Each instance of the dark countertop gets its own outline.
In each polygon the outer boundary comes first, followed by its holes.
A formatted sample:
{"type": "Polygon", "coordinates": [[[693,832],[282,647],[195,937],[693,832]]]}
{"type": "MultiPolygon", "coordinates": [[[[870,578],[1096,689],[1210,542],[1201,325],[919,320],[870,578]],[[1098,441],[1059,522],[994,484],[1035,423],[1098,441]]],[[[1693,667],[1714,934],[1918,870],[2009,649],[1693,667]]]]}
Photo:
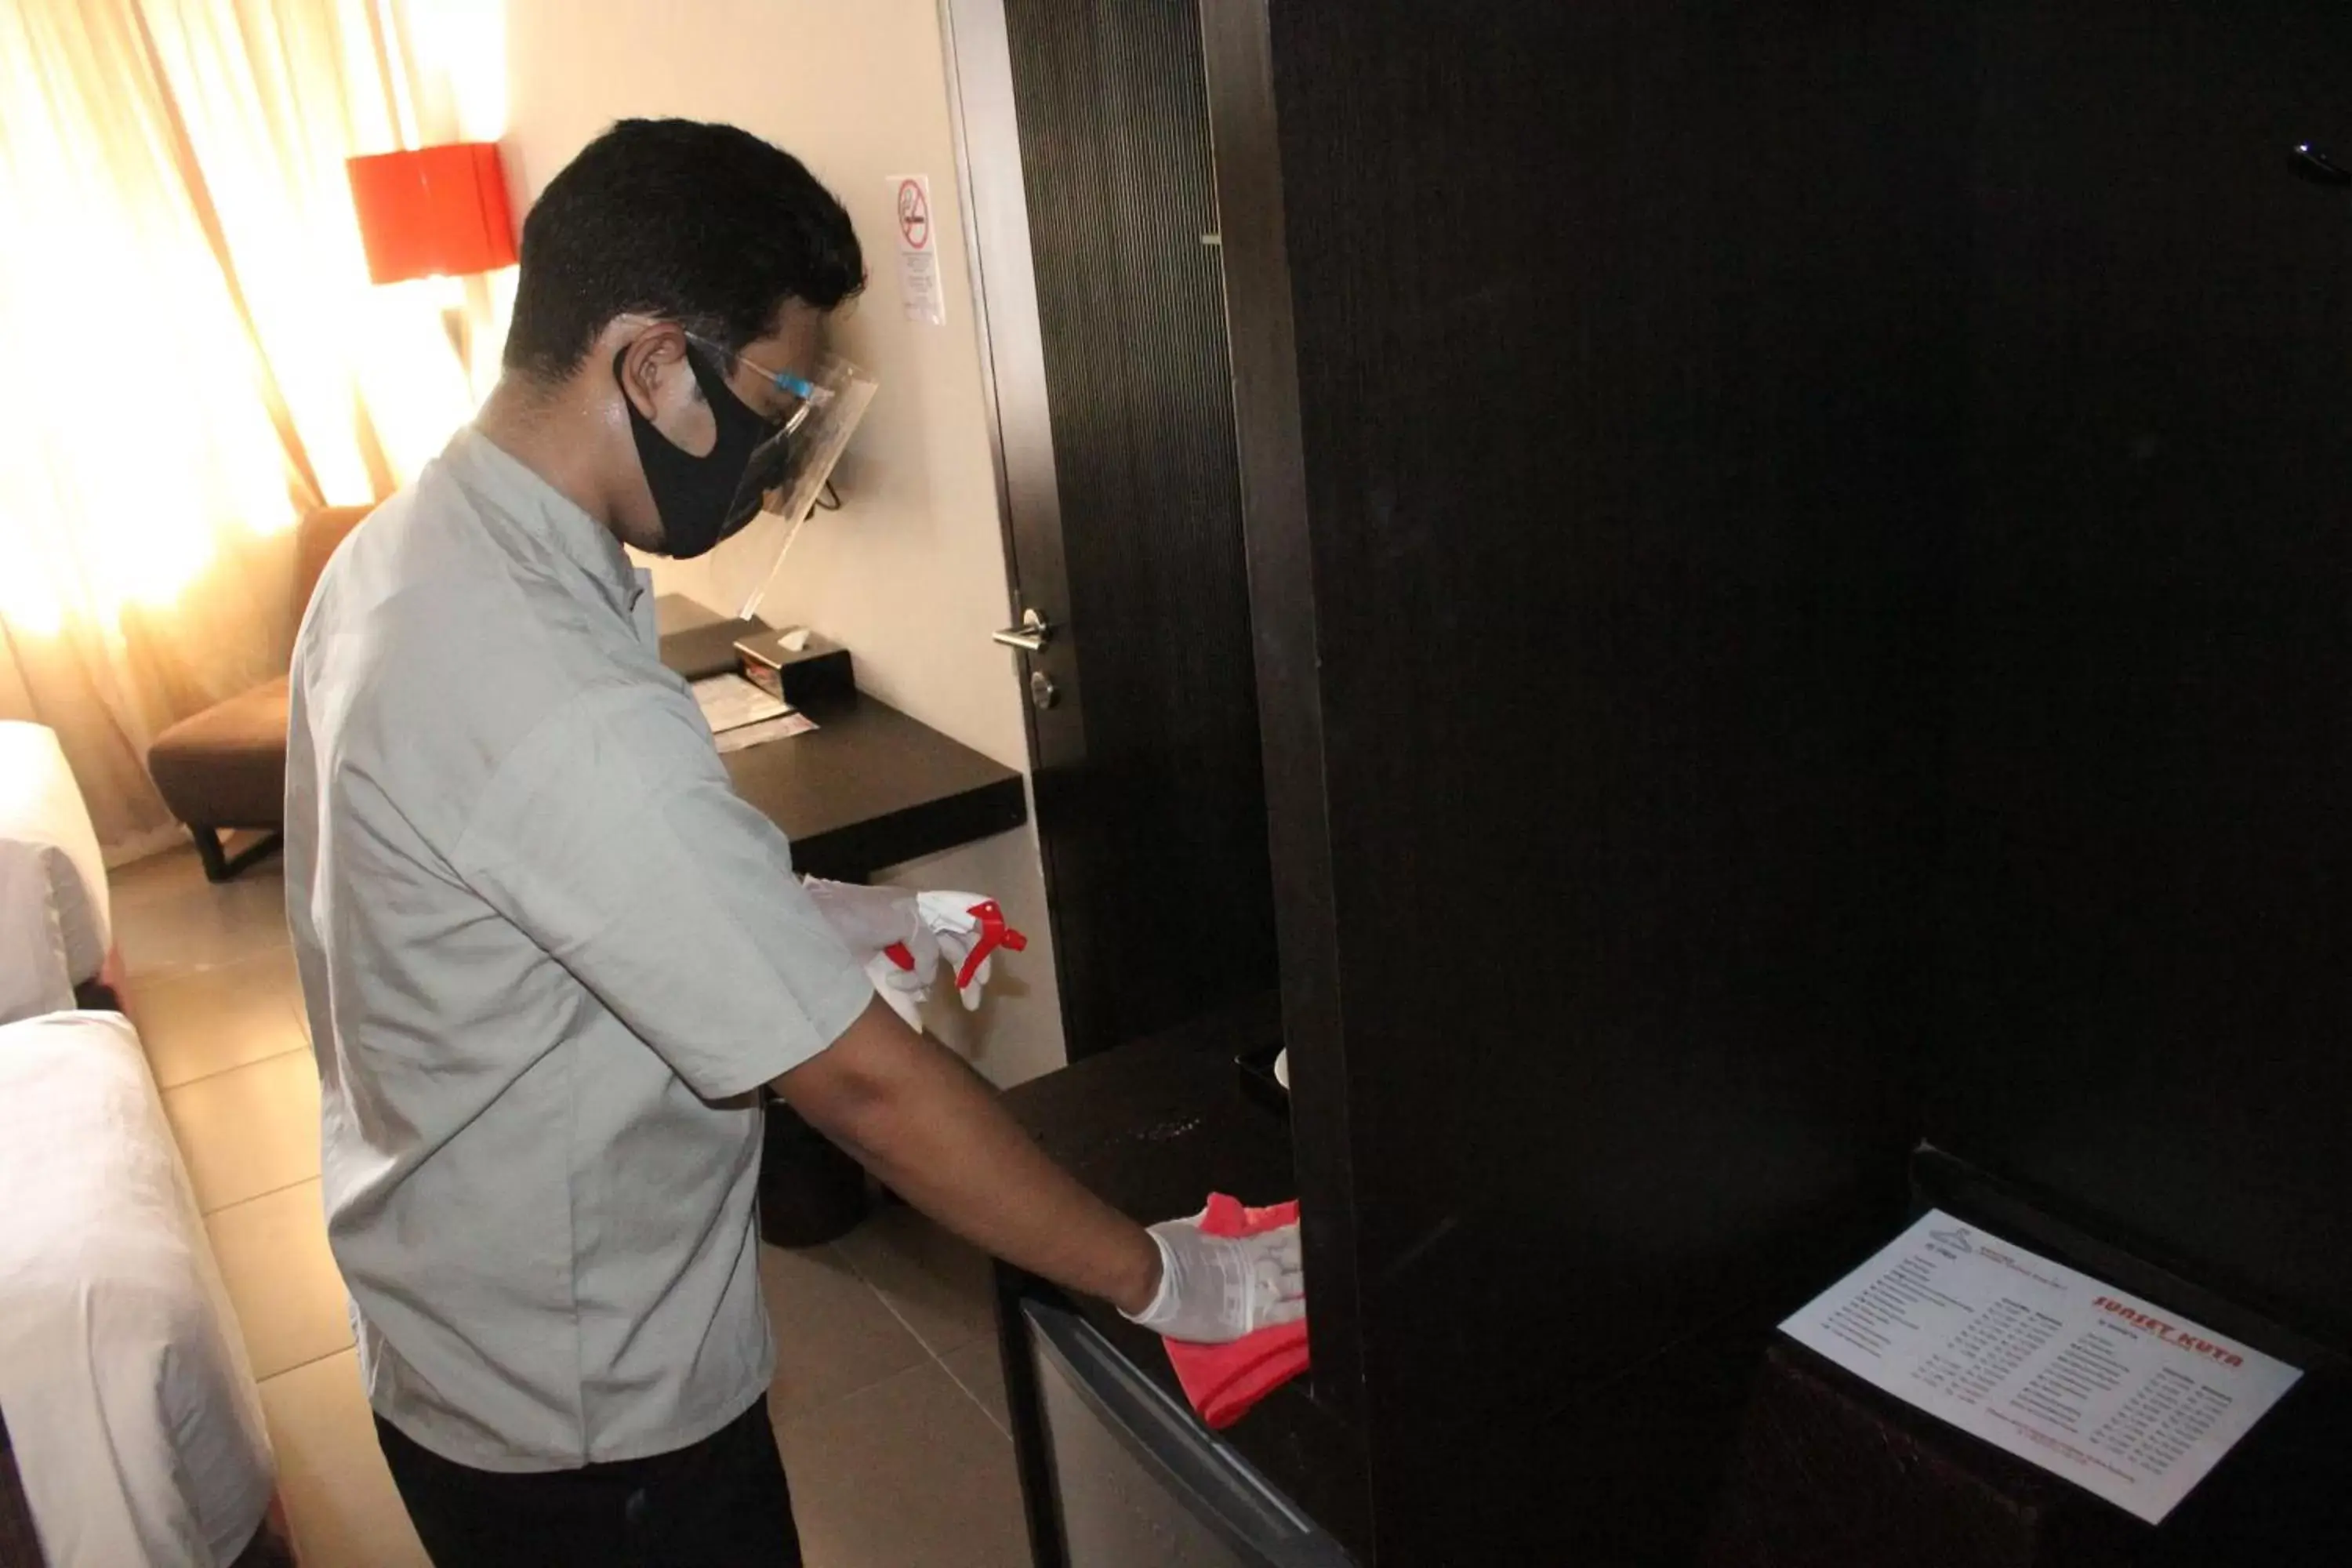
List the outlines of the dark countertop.
{"type": "Polygon", "coordinates": [[[804,874],[859,881],[884,868],[1018,827],[1026,820],[1026,793],[1020,774],[869,696],[847,703],[812,706],[807,713],[820,727],[814,731],[747,747],[722,757],[737,792],[780,826],[792,842],[795,867],[804,874]]]}
{"type": "MultiPolygon", "coordinates": [[[[1233,1058],[1236,1051],[1280,1039],[1279,1016],[1271,998],[1201,1020],[1157,1037],[1093,1057],[1009,1092],[1005,1104],[1048,1152],[1117,1207],[1145,1223],[1198,1211],[1210,1191],[1223,1191],[1251,1205],[1264,1205],[1295,1196],[1288,1130],[1277,1114],[1243,1095],[1233,1058]]],[[[1360,1442],[1353,1430],[1311,1397],[1310,1379],[1300,1379],[1275,1393],[1221,1436],[1360,1559],[1369,1560],[1370,1513],[1360,1442]]],[[[1078,1301],[1075,1309],[1139,1371],[1181,1403],[1182,1396],[1158,1336],[1135,1327],[1101,1301],[1078,1301]]]]}
{"type": "MultiPolygon", "coordinates": [[[[1028,819],[1028,794],[1019,773],[869,696],[851,696],[803,708],[817,726],[811,733],[761,742],[721,757],[735,788],[793,842],[793,864],[805,876],[861,882],[883,869],[1016,828],[1028,819]]],[[[654,624],[661,634],[661,659],[688,679],[734,667],[734,639],[763,623],[732,620],[675,592],[654,598],[654,624]]]]}
{"type": "MultiPolygon", "coordinates": [[[[859,882],[889,867],[1011,830],[1026,822],[1026,791],[1021,774],[869,696],[807,702],[804,712],[820,726],[813,732],[762,742],[722,756],[737,793],[778,826],[792,842],[795,867],[803,874],[859,882]]],[[[680,595],[663,595],[655,602],[663,660],[686,679],[732,668],[734,638],[762,623],[730,620],[680,595]]]]}

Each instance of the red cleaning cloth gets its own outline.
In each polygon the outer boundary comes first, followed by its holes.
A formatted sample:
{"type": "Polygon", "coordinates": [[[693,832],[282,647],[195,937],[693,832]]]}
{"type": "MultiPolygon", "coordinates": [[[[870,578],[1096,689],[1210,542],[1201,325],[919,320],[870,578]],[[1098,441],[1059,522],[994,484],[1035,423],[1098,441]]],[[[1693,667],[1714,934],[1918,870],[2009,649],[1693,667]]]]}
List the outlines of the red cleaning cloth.
{"type": "MultiPolygon", "coordinates": [[[[1232,1425],[1268,1394],[1309,1367],[1307,1324],[1303,1321],[1258,1330],[1230,1344],[1208,1345],[1164,1339],[1163,1342],[1176,1374],[1189,1402],[1210,1427],[1220,1430],[1232,1425]]],[[[1212,1194],[1200,1225],[1213,1236],[1244,1237],[1297,1222],[1298,1205],[1295,1201],[1264,1208],[1247,1208],[1228,1194],[1212,1194]]]]}

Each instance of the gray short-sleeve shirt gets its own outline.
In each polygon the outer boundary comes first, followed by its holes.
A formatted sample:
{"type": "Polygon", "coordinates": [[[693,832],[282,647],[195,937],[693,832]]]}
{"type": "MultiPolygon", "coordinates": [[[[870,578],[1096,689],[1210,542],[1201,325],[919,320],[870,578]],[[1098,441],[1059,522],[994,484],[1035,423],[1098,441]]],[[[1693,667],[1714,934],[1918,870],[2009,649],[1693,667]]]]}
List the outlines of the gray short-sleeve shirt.
{"type": "Polygon", "coordinates": [[[695,1443],[741,1413],[768,1384],[773,1357],[759,1289],[751,1208],[761,1125],[750,1091],[825,1048],[873,1000],[866,976],[797,885],[782,835],[734,795],[690,692],[658,662],[646,584],[606,530],[484,437],[469,429],[340,549],[315,594],[293,657],[286,814],[288,911],[322,1084],[323,1183],[331,1243],[351,1294],[362,1363],[373,1407],[422,1446],[477,1468],[525,1472],[643,1457],[695,1443]]]}

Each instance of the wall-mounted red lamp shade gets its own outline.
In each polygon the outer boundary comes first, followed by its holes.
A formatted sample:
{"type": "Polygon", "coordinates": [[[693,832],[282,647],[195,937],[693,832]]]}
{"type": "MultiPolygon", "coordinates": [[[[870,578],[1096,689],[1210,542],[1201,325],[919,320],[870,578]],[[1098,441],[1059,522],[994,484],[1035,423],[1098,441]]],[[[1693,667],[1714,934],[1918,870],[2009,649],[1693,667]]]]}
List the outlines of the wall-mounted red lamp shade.
{"type": "Polygon", "coordinates": [[[489,271],[517,260],[509,206],[496,143],[451,144],[347,159],[347,168],[373,282],[383,284],[432,276],[453,276],[489,271]]]}

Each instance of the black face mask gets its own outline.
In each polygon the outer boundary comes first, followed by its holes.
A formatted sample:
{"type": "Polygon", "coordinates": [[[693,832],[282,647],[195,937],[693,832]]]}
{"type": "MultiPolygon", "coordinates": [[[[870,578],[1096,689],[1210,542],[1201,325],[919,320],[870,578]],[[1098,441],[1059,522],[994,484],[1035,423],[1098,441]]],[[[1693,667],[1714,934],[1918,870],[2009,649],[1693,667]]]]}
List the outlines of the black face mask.
{"type": "MultiPolygon", "coordinates": [[[[685,349],[688,363],[714,416],[718,434],[709,453],[698,457],[674,444],[624,395],[638,455],[663,530],[663,552],[676,560],[701,556],[759,514],[767,490],[780,480],[789,467],[789,436],[746,405],[697,348],[690,343],[685,349]]],[[[619,381],[625,348],[613,363],[619,381]]]]}

